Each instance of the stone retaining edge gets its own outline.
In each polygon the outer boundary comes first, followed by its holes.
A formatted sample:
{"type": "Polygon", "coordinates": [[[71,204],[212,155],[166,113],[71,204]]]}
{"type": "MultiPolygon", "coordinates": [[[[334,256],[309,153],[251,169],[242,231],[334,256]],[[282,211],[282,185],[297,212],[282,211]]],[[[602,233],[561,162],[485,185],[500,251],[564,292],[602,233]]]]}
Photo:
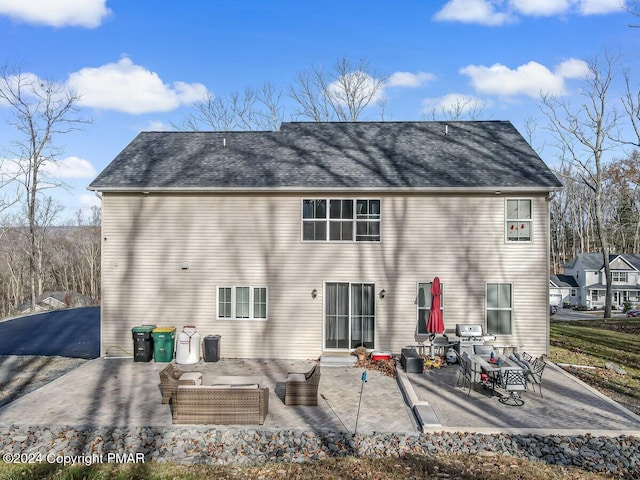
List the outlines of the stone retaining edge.
{"type": "Polygon", "coordinates": [[[352,434],[348,432],[240,428],[236,427],[212,428],[207,426],[139,427],[76,427],[54,426],[14,426],[0,426],[0,451],[4,456],[8,454],[40,456],[40,462],[61,463],[65,457],[81,464],[106,463],[108,454],[142,458],[146,461],[171,462],[187,465],[196,464],[257,464],[269,461],[295,463],[334,457],[351,456],[373,458],[454,453],[467,453],[488,456],[499,454],[566,466],[574,466],[584,470],[626,478],[640,478],[640,438],[635,436],[604,437],[589,435],[546,435],[501,433],[495,434],[451,432],[445,431],[407,434],[393,433],[352,434]]]}

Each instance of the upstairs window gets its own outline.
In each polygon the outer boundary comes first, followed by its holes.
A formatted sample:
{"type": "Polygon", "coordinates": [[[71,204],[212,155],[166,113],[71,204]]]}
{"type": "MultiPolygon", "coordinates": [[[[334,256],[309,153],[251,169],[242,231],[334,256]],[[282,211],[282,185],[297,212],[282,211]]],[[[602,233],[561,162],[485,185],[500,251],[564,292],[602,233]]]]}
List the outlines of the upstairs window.
{"type": "Polygon", "coordinates": [[[302,241],[380,242],[381,201],[377,199],[304,199],[302,207],[302,241]]]}
{"type": "Polygon", "coordinates": [[[628,283],[628,272],[614,271],[611,272],[612,278],[612,282],[628,283]]]}
{"type": "Polygon", "coordinates": [[[507,242],[531,242],[532,218],[532,199],[506,199],[506,213],[505,218],[506,238],[507,242]]]}

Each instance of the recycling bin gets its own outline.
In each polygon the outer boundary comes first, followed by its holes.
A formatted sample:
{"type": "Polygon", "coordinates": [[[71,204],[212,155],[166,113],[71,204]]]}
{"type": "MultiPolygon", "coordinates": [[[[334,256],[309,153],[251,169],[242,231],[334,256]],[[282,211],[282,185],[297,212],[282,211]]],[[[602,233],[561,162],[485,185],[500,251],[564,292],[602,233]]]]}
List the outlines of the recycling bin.
{"type": "Polygon", "coordinates": [[[152,331],[154,351],[154,362],[171,362],[173,358],[175,341],[175,337],[176,327],[157,327],[152,331]]]}
{"type": "Polygon", "coordinates": [[[220,358],[219,344],[220,342],[220,335],[209,335],[204,337],[204,362],[218,362],[220,358]]]}
{"type": "Polygon", "coordinates": [[[154,325],[144,325],[140,326],[132,327],[132,332],[134,356],[134,362],[149,362],[153,357],[153,341],[152,330],[157,327],[154,325]]]}

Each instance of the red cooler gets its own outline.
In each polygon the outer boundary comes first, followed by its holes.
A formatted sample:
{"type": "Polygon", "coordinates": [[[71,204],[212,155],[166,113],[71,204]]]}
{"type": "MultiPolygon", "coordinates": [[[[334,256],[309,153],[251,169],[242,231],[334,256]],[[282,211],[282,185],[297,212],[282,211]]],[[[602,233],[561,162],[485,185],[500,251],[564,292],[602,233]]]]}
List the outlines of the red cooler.
{"type": "Polygon", "coordinates": [[[371,357],[373,361],[387,360],[391,360],[392,358],[391,352],[381,352],[375,351],[371,353],[371,357]]]}

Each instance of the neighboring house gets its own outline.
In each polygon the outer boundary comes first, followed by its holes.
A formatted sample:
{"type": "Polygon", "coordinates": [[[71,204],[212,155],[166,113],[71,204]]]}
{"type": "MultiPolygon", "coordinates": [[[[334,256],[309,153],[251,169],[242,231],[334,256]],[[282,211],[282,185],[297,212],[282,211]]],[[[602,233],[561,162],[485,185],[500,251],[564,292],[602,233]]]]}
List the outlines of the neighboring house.
{"type": "MultiPolygon", "coordinates": [[[[56,291],[58,292],[46,292],[36,298],[35,312],[38,312],[75,307],[91,306],[93,303],[90,297],[74,292],[56,291]]],[[[22,314],[31,312],[31,302],[25,302],[15,309],[15,313],[22,314]]]]}
{"type": "Polygon", "coordinates": [[[201,334],[221,334],[220,351],[224,357],[286,358],[315,358],[327,352],[348,352],[358,346],[395,352],[418,339],[425,339],[432,279],[439,276],[443,290],[442,310],[446,329],[453,331],[457,323],[480,323],[502,343],[518,344],[534,355],[548,352],[549,195],[562,185],[509,121],[478,122],[283,123],[277,132],[144,132],[138,135],[88,187],[102,193],[102,356],[133,350],[130,329],[136,325],[195,325],[201,334]]]}
{"type": "MultiPolygon", "coordinates": [[[[571,302],[576,305],[583,305],[589,308],[603,308],[605,303],[606,287],[606,281],[602,253],[581,253],[564,266],[564,275],[574,279],[577,290],[576,300],[571,302]]],[[[640,254],[609,254],[609,263],[612,275],[612,288],[613,292],[612,305],[618,308],[623,308],[626,301],[635,307],[640,301],[640,254]]]]}
{"type": "Polygon", "coordinates": [[[577,300],[577,290],[578,286],[574,278],[570,276],[557,274],[559,275],[550,275],[549,284],[549,305],[553,305],[561,307],[566,303],[574,304],[577,300]]]}

